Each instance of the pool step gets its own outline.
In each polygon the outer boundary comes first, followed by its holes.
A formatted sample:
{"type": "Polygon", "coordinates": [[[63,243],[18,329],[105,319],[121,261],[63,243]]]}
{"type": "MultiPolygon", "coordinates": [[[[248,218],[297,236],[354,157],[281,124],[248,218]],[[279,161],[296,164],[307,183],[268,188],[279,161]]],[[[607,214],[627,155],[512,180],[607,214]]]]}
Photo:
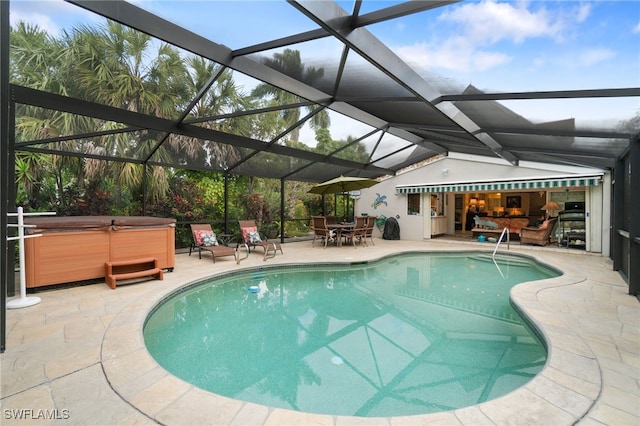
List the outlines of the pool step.
{"type": "MultiPolygon", "coordinates": [[[[508,256],[497,254],[495,258],[495,262],[503,265],[528,267],[532,266],[532,262],[527,259],[521,259],[516,257],[508,256]]],[[[480,261],[493,263],[494,260],[490,254],[479,254],[477,255],[470,256],[472,259],[480,261]]]]}

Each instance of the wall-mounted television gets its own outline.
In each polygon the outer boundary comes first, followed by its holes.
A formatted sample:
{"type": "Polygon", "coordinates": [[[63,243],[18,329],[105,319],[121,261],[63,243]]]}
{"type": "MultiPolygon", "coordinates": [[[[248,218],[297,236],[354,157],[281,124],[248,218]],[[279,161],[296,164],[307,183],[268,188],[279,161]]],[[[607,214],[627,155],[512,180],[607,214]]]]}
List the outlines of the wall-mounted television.
{"type": "Polygon", "coordinates": [[[585,209],[585,202],[583,201],[567,201],[564,206],[565,210],[575,210],[584,211],[585,209]]]}

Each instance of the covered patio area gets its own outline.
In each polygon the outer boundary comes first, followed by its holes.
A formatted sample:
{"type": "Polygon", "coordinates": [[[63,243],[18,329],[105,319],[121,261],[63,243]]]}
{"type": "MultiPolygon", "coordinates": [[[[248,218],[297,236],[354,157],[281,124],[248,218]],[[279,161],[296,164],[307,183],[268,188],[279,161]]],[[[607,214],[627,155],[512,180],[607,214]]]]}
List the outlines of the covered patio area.
{"type": "Polygon", "coordinates": [[[453,425],[500,424],[637,424],[640,420],[637,410],[640,337],[636,298],[628,294],[628,287],[617,271],[613,271],[610,260],[597,255],[558,248],[511,245],[508,251],[528,255],[565,272],[561,277],[518,286],[512,293],[512,300],[526,312],[549,340],[549,359],[543,371],[524,387],[503,397],[479,405],[448,412],[399,418],[360,418],[305,414],[235,400],[205,392],[170,375],[151,358],[143,344],[142,329],[145,318],[156,302],[181,286],[204,277],[228,271],[282,264],[306,264],[322,262],[362,262],[405,251],[431,251],[492,250],[494,246],[452,237],[444,237],[428,241],[390,241],[377,238],[374,245],[356,249],[346,246],[324,250],[321,246],[311,247],[311,241],[284,243],[284,254],[264,262],[261,255],[253,254],[240,265],[223,259],[215,263],[184,253],[176,253],[176,268],[163,279],[119,286],[114,290],[101,283],[37,292],[43,302],[31,308],[7,311],[7,350],[3,355],[2,370],[3,424],[24,424],[24,419],[45,412],[57,416],[56,421],[40,418],[41,423],[57,423],[57,419],[72,425],[103,424],[159,424],[176,425],[215,424],[269,425],[278,424],[424,424],[430,422],[453,425]]]}

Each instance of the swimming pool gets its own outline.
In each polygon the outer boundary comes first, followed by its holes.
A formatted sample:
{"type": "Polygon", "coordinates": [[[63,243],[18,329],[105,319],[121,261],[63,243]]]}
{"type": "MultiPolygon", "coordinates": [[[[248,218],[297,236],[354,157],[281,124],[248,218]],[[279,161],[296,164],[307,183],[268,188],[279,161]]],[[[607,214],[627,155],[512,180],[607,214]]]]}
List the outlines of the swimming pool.
{"type": "Polygon", "coordinates": [[[558,276],[557,272],[519,256],[500,256],[496,265],[485,253],[414,253],[390,257],[373,263],[313,267],[281,267],[225,276],[191,286],[162,301],[147,319],[144,329],[145,344],[156,361],[173,374],[204,389],[238,399],[306,412],[363,416],[395,416],[443,411],[476,404],[505,394],[529,381],[545,364],[546,352],[541,341],[512,308],[508,299],[509,290],[516,283],[558,276]],[[247,290],[257,286],[256,294],[247,290]]]}

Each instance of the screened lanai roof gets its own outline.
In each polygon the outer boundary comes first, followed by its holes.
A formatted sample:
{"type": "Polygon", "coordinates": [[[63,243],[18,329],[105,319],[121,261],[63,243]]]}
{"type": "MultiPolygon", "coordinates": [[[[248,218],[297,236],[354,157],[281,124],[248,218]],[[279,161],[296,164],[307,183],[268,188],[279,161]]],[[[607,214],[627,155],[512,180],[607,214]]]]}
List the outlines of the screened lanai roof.
{"type": "Polygon", "coordinates": [[[415,163],[452,152],[503,158],[517,165],[520,160],[611,169],[640,130],[640,66],[638,59],[640,2],[565,2],[347,1],[119,1],[11,1],[11,25],[20,20],[61,32],[79,25],[104,26],[106,18],[151,36],[156,45],[167,43],[179,49],[182,57],[197,56],[212,68],[208,79],[193,87],[189,102],[176,108],[174,114],[140,113],[125,105],[49,92],[28,84],[11,84],[13,99],[19,105],[29,105],[43,116],[59,110],[70,117],[93,116],[94,128],[27,141],[17,132],[15,149],[283,179],[318,182],[342,175],[374,178],[390,174],[415,163]],[[201,112],[200,103],[217,96],[223,69],[231,72],[234,83],[248,93],[257,87],[278,94],[260,102],[221,108],[214,114],[201,112]],[[332,140],[341,142],[319,148],[321,138],[311,123],[319,116],[330,119],[326,127],[332,140]],[[129,149],[110,150],[109,137],[128,135],[129,149]],[[275,132],[264,124],[287,117],[298,117],[275,132]],[[293,51],[300,55],[298,67],[273,58],[290,58],[293,51]]]}

